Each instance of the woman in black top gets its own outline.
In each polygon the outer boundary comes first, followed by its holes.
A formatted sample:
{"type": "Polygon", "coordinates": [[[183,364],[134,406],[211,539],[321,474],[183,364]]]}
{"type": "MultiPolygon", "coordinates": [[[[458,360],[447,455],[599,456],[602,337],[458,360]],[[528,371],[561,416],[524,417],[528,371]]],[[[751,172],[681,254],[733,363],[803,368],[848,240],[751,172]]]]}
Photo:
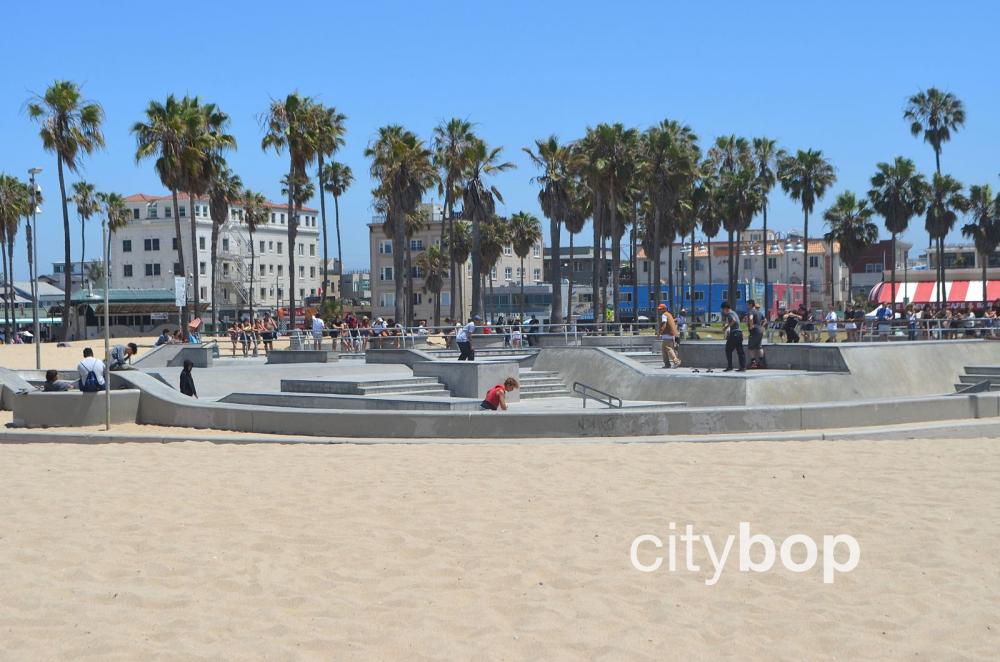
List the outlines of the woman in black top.
{"type": "Polygon", "coordinates": [[[180,389],[181,393],[190,397],[198,398],[192,375],[193,363],[191,360],[184,360],[183,367],[180,377],[180,389]]]}

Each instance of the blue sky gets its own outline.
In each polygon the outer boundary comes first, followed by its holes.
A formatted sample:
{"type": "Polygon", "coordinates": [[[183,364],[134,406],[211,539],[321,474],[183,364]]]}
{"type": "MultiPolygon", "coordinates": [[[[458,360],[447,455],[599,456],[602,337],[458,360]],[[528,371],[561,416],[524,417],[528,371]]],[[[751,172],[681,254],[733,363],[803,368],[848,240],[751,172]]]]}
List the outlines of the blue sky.
{"type": "MultiPolygon", "coordinates": [[[[995,35],[1000,6],[992,2],[630,2],[563,1],[537,2],[301,2],[279,5],[248,0],[240,2],[87,2],[47,1],[44,15],[28,2],[5,7],[8,30],[1,46],[6,66],[0,70],[0,170],[21,176],[34,164],[45,168],[39,179],[49,199],[39,220],[43,265],[62,258],[62,235],[54,157],[42,151],[35,127],[23,113],[23,101],[58,77],[78,81],[106,109],[107,150],[85,160],[79,175],[103,189],[125,193],[163,191],[150,163],[134,164],[134,140],[129,131],[150,99],[190,93],[216,103],[229,114],[240,148],[228,158],[247,185],[277,199],[286,159],[260,150],[259,115],[273,99],[295,89],[337,107],[348,116],[347,144],[337,158],[349,164],[359,179],[341,201],[345,261],[349,268],[368,266],[367,224],[372,212],[364,148],[379,126],[398,122],[428,139],[435,124],[452,116],[469,118],[491,144],[500,144],[519,168],[495,180],[507,203],[501,212],[538,211],[533,169],[520,149],[553,132],[567,140],[580,136],[588,125],[617,121],[642,128],[668,117],[691,124],[705,145],[721,134],[775,137],[785,148],[821,148],[835,164],[840,181],[816,209],[820,212],[845,188],[864,193],[876,162],[905,154],[927,173],[934,168],[931,148],[911,136],[901,114],[907,95],[932,85],[955,92],[966,104],[968,124],[943,150],[943,169],[966,183],[1000,184],[1000,102],[995,35]]],[[[801,212],[778,191],[772,193],[772,224],[783,231],[801,226],[801,212]]],[[[88,229],[88,247],[98,248],[99,224],[88,229]]],[[[923,247],[921,219],[907,236],[923,247]]],[[[23,249],[18,249],[18,276],[27,275],[23,249]]],[[[78,228],[74,217],[74,259],[78,259],[78,228]]]]}

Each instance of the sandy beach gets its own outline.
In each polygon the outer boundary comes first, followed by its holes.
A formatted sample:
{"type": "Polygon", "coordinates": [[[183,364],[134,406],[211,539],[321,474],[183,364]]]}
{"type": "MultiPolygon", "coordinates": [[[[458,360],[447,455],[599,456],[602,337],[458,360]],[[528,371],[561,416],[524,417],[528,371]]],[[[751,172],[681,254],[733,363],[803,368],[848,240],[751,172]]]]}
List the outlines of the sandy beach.
{"type": "Polygon", "coordinates": [[[1000,521],[995,512],[1000,466],[995,439],[965,440],[546,445],[400,446],[221,445],[217,444],[0,445],[0,630],[4,638],[1,659],[398,659],[402,660],[523,659],[990,659],[1000,647],[1000,521]],[[700,572],[638,572],[630,563],[630,544],[641,533],[667,537],[669,521],[724,539],[742,520],[779,541],[791,534],[852,534],[862,548],[858,568],[824,585],[820,565],[800,575],[778,567],[768,573],[743,573],[731,557],[714,587],[704,553],[700,572]]]}

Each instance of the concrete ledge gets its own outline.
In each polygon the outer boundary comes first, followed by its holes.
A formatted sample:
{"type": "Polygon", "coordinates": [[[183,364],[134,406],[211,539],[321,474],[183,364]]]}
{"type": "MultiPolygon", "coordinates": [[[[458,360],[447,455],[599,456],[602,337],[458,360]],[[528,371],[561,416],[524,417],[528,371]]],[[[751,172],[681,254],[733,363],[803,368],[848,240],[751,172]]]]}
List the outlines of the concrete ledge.
{"type": "Polygon", "coordinates": [[[278,407],[355,410],[414,411],[478,411],[482,398],[441,398],[422,396],[408,396],[398,395],[378,397],[359,395],[322,395],[299,393],[263,394],[246,393],[235,393],[222,398],[219,402],[250,405],[278,407]]]}
{"type": "MultiPolygon", "coordinates": [[[[640,350],[649,350],[654,337],[647,335],[596,336],[586,336],[580,336],[579,345],[585,347],[605,347],[615,349],[640,350]]],[[[657,343],[657,351],[659,346],[657,343]]]]}
{"type": "Polygon", "coordinates": [[[213,345],[217,344],[213,341],[202,345],[182,344],[167,344],[141,351],[132,361],[131,365],[136,368],[177,367],[182,366],[185,360],[191,360],[196,368],[207,368],[213,366],[214,350],[213,345]]]}
{"type": "MultiPolygon", "coordinates": [[[[509,377],[518,378],[520,364],[516,361],[436,361],[415,363],[412,368],[414,376],[438,378],[449,390],[454,397],[483,399],[490,388],[505,381],[509,377]]],[[[507,394],[507,402],[519,402],[519,392],[516,390],[507,394]]]]}
{"type": "Polygon", "coordinates": [[[370,337],[368,341],[368,346],[372,349],[421,349],[428,346],[427,336],[417,335],[411,335],[407,336],[386,336],[370,337]]]}
{"type": "Polygon", "coordinates": [[[267,354],[267,364],[317,363],[326,363],[340,360],[338,354],[324,350],[273,350],[267,354]]]}
{"type": "Polygon", "coordinates": [[[388,364],[405,365],[412,368],[415,363],[435,360],[435,356],[422,350],[410,349],[370,349],[365,352],[364,358],[366,363],[371,364],[388,364]]]}
{"type": "Polygon", "coordinates": [[[0,367],[0,409],[9,410],[13,410],[13,404],[14,396],[17,392],[34,390],[32,384],[16,372],[6,368],[0,367]]]}
{"type": "MultiPolygon", "coordinates": [[[[106,409],[105,392],[85,393],[76,391],[47,393],[39,391],[26,392],[13,395],[13,425],[17,427],[75,427],[101,425],[105,423],[106,409]]],[[[111,423],[132,423],[136,421],[140,397],[140,390],[111,390],[111,423]]]]}

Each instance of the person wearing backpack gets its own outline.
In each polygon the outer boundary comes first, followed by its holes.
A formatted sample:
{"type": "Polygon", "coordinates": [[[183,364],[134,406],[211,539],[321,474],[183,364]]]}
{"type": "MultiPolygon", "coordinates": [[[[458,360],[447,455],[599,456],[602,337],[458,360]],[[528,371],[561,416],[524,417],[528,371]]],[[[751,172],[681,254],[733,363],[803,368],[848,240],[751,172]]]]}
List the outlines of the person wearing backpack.
{"type": "Polygon", "coordinates": [[[79,390],[82,392],[97,392],[103,390],[105,386],[105,366],[103,361],[94,357],[93,350],[89,347],[84,349],[83,354],[83,358],[78,365],[78,372],[80,376],[79,383],[79,390]]]}

